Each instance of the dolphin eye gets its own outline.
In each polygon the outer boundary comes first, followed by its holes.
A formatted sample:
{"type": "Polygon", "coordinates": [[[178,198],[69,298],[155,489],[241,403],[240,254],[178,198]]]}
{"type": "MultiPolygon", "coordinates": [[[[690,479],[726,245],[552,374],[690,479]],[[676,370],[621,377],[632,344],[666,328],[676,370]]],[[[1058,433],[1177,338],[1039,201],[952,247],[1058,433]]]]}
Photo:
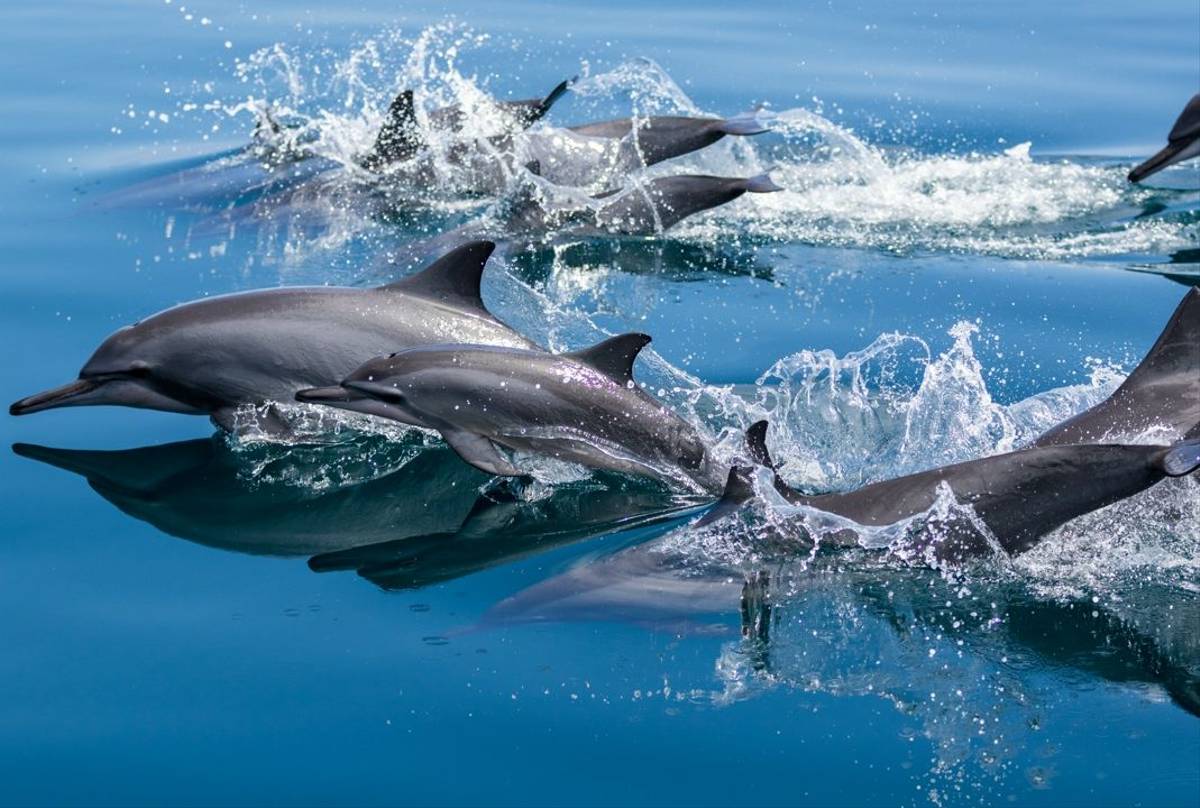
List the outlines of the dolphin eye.
{"type": "Polygon", "coordinates": [[[148,378],[151,374],[151,369],[147,363],[139,361],[131,364],[131,365],[126,372],[126,375],[136,378],[148,378]]]}

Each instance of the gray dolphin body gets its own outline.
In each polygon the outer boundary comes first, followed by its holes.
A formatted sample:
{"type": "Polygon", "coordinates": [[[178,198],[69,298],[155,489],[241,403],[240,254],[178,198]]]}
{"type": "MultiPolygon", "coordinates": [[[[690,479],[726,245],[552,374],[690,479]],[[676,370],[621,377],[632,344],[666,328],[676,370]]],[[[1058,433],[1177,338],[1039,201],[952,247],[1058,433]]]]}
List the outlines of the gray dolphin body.
{"type": "Polygon", "coordinates": [[[479,291],[480,276],[495,245],[483,241],[469,243],[447,254],[419,274],[380,288],[299,287],[254,291],[201,300],[177,306],[122,329],[108,338],[85,364],[76,382],[17,401],[9,407],[12,415],[22,415],[58,407],[109,404],[211,416],[223,429],[234,430],[239,407],[293,401],[298,390],[336,383],[372,356],[408,347],[462,341],[531,349],[535,346],[495,318],[484,308],[479,291]]]}
{"type": "Polygon", "coordinates": [[[433,427],[467,462],[488,473],[511,477],[524,474],[498,451],[497,446],[546,455],[595,468],[647,475],[702,491],[718,492],[725,472],[711,459],[703,439],[692,426],[636,386],[631,373],[636,354],[650,341],[645,335],[629,334],[612,338],[584,351],[558,355],[532,350],[469,345],[452,345],[410,350],[372,360],[350,374],[338,387],[299,392],[298,400],[347,408],[344,398],[366,396],[375,402],[375,414],[433,427]]]}
{"type": "Polygon", "coordinates": [[[749,178],[685,175],[656,178],[638,187],[599,195],[594,205],[569,204],[564,206],[543,198],[534,189],[508,202],[501,216],[509,230],[548,232],[577,235],[651,235],[663,232],[690,216],[732,202],[747,193],[768,193],[783,190],[766,174],[749,178]]]}
{"type": "Polygon", "coordinates": [[[1177,435],[1183,435],[1200,425],[1200,288],[1193,288],[1185,295],[1158,339],[1143,360],[1111,396],[1099,404],[1053,427],[1035,441],[1036,446],[1087,443],[1136,437],[1155,427],[1165,428],[1177,435]]]}
{"type": "MultiPolygon", "coordinates": [[[[1145,358],[1110,398],[1048,430],[1028,448],[935,469],[869,485],[851,492],[808,496],[789,488],[775,473],[774,488],[787,502],[842,517],[869,529],[901,524],[928,511],[936,502],[939,489],[946,485],[960,504],[969,506],[1007,553],[1019,553],[1034,545],[1041,537],[1074,518],[1134,495],[1167,477],[1191,474],[1200,464],[1200,288],[1188,291],[1145,358]],[[1153,428],[1167,428],[1178,441],[1170,445],[1130,445],[1110,442],[1135,439],[1153,428]]],[[[956,558],[986,549],[977,525],[960,520],[949,527],[948,540],[940,542],[937,551],[956,558]]],[[[746,470],[735,470],[730,474],[724,499],[704,521],[712,523],[754,495],[746,470]]],[[[766,446],[766,422],[759,422],[746,433],[752,459],[774,471],[775,467],[766,446]]],[[[851,542],[858,540],[851,528],[836,534],[851,542]]]]}
{"type": "MultiPolygon", "coordinates": [[[[808,496],[787,486],[776,473],[773,488],[786,502],[850,520],[853,525],[839,525],[827,538],[855,545],[866,529],[901,525],[930,511],[945,487],[959,504],[969,507],[982,526],[966,514],[953,514],[929,542],[937,558],[952,561],[988,552],[993,537],[1008,554],[1018,554],[1034,546],[1042,537],[1071,520],[1134,495],[1169,477],[1185,476],[1200,468],[1200,438],[1180,441],[1170,446],[1089,444],[1035,447],[960,463],[865,486],[851,492],[808,496]]],[[[743,469],[731,470],[725,498],[705,521],[711,522],[754,494],[743,469]]],[[[758,422],[747,434],[752,456],[765,467],[776,469],[765,446],[766,422],[758,422]]]]}
{"type": "Polygon", "coordinates": [[[642,165],[648,166],[705,148],[728,136],[747,136],[760,134],[769,131],[752,113],[725,119],[712,117],[654,116],[639,119],[625,118],[568,127],[568,131],[583,137],[625,141],[642,165]]]}
{"type": "Polygon", "coordinates": [[[1129,172],[1128,181],[1137,183],[1167,167],[1200,155],[1200,93],[1196,93],[1189,101],[1176,121],[1168,136],[1168,145],[1129,172]]]}

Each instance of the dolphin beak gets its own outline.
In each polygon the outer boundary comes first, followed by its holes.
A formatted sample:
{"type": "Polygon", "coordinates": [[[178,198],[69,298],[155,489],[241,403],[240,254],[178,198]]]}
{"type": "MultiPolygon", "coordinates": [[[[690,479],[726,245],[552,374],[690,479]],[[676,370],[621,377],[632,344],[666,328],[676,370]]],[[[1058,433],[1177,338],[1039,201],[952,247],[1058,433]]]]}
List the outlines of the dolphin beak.
{"type": "Polygon", "coordinates": [[[345,388],[350,390],[359,397],[367,397],[386,400],[392,394],[396,392],[394,388],[377,382],[363,381],[355,381],[351,380],[344,383],[345,388]]]}
{"type": "Polygon", "coordinates": [[[86,379],[79,379],[65,385],[30,396],[13,403],[9,409],[10,415],[16,416],[29,414],[58,407],[67,406],[77,403],[77,399],[94,391],[101,386],[102,382],[86,379]]]}
{"type": "Polygon", "coordinates": [[[329,386],[331,387],[311,388],[298,391],[295,395],[296,400],[301,402],[319,404],[334,404],[351,401],[358,397],[349,390],[341,386],[329,386]]]}

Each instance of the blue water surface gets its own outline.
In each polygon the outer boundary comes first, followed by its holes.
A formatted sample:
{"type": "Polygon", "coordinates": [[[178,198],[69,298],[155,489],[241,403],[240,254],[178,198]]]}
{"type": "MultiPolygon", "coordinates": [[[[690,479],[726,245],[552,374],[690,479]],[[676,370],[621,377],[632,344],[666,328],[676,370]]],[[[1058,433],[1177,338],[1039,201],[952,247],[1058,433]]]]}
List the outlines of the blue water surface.
{"type": "MultiPolygon", "coordinates": [[[[1198,805],[1200,796],[1200,520],[1194,480],[1165,485],[1052,538],[1032,559],[959,574],[859,558],[759,562],[744,545],[731,569],[771,571],[771,640],[743,639],[741,578],[712,573],[711,547],[688,549],[681,499],[648,483],[602,475],[545,479],[509,517],[457,530],[487,481],[430,438],[351,437],[324,448],[229,443],[204,419],[129,409],[80,408],[0,421],[3,438],[20,449],[0,454],[5,541],[0,545],[0,804],[825,805],[1198,805]],[[581,577],[666,540],[685,562],[683,575],[581,577]],[[372,567],[313,572],[308,557],[390,538],[411,537],[372,567]],[[47,450],[131,450],[124,455],[59,454],[47,450]]],[[[554,246],[505,259],[484,285],[495,311],[553,348],[581,347],[605,332],[649,332],[658,355],[639,369],[654,390],[727,440],[750,419],[730,402],[841,370],[883,398],[861,403],[848,382],[821,401],[841,419],[771,410],[792,473],[839,488],[1001,449],[1038,428],[1021,401],[1055,390],[1064,417],[1097,401],[1147,350],[1200,270],[1200,173],[1194,161],[1130,189],[1123,174],[1159,146],[1186,99],[1200,87],[1200,7],[1193,3],[630,3],[264,3],[49,2],[6,8],[1,51],[2,394],[9,401],[70,380],[107,333],[170,305],[208,295],[292,283],[374,284],[405,271],[385,258],[478,215],[490,200],[460,199],[392,218],[254,204],[250,169],[201,187],[190,174],[245,145],[254,119],[236,106],[252,96],[321,126],[326,145],[355,140],[403,81],[422,75],[433,93],[460,77],[500,98],[533,96],[576,74],[581,87],[552,111],[552,126],[688,102],[716,115],[768,106],[787,129],[681,160],[693,172],[750,174],[770,168],[786,192],[741,200],[658,238],[554,246]]]]}

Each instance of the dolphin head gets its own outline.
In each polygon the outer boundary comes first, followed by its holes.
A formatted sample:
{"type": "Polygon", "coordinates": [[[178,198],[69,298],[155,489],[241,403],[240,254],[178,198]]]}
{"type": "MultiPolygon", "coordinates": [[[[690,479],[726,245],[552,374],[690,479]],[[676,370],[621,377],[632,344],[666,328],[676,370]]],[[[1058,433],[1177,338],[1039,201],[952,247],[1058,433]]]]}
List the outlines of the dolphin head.
{"type": "Polygon", "coordinates": [[[409,362],[405,356],[415,351],[406,351],[399,353],[375,358],[363,364],[336,386],[301,390],[295,395],[298,401],[329,406],[340,409],[384,418],[415,426],[426,426],[424,420],[410,408],[408,398],[400,388],[400,378],[407,374],[409,362]]]}
{"type": "Polygon", "coordinates": [[[75,381],[22,399],[10,405],[10,415],[24,415],[60,407],[102,405],[116,405],[202,415],[210,410],[202,402],[189,395],[183,387],[165,377],[161,370],[159,339],[153,330],[134,325],[120,329],[105,340],[83,367],[75,381]]]}

